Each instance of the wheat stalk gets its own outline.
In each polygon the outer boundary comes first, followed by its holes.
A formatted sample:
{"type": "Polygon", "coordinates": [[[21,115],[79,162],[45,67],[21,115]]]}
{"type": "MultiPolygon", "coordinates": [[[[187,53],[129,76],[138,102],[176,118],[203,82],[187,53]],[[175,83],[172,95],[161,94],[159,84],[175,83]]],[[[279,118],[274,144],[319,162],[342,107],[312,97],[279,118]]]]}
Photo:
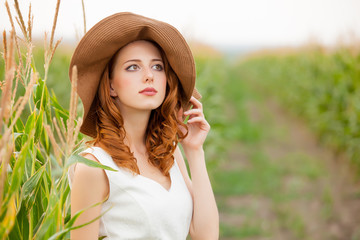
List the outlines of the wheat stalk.
{"type": "Polygon", "coordinates": [[[6,54],[6,63],[5,63],[7,67],[6,70],[11,70],[9,69],[13,68],[14,62],[14,39],[16,39],[14,35],[14,31],[11,31],[10,34],[10,40],[8,48],[7,46],[8,52],[6,54]]]}
{"type": "Polygon", "coordinates": [[[2,132],[4,122],[5,124],[5,133],[0,141],[0,163],[2,166],[2,170],[0,180],[0,206],[2,206],[3,194],[4,188],[4,184],[6,179],[9,160],[13,151],[13,145],[11,141],[9,145],[9,139],[12,128],[6,128],[10,116],[11,102],[11,93],[12,83],[14,76],[15,67],[13,66],[14,60],[13,58],[14,54],[14,33],[12,30],[10,33],[10,38],[9,47],[6,38],[6,31],[3,32],[4,52],[5,70],[5,74],[4,87],[1,100],[0,119],[0,131],[2,132]]]}
{"type": "Polygon", "coordinates": [[[84,29],[84,35],[86,32],[86,18],[85,11],[84,0],[82,0],[82,7],[83,15],[84,29]]]}
{"type": "Polygon", "coordinates": [[[28,27],[27,30],[29,38],[29,42],[32,42],[32,31],[33,21],[33,17],[31,13],[31,2],[29,5],[28,23],[28,27]]]}
{"type": "Polygon", "coordinates": [[[15,26],[13,21],[12,16],[10,9],[10,8],[7,1],[5,1],[5,6],[7,10],[7,13],[9,17],[10,22],[12,27],[12,30],[15,31],[15,26]]]}
{"type": "Polygon", "coordinates": [[[46,83],[48,72],[49,66],[52,59],[54,55],[55,51],[59,44],[60,44],[61,40],[58,40],[55,45],[55,47],[53,47],[53,42],[55,30],[56,28],[58,13],[59,12],[60,0],[57,0],[57,3],[54,16],[52,30],[50,38],[49,48],[47,48],[47,33],[45,32],[44,40],[44,44],[45,54],[44,52],[45,64],[44,63],[45,73],[44,80],[46,83]]]}
{"type": "Polygon", "coordinates": [[[19,107],[20,103],[22,102],[23,96],[20,96],[16,102],[13,107],[13,112],[16,112],[18,107],[19,107]]]}
{"type": "Polygon", "coordinates": [[[77,91],[78,75],[77,66],[75,65],[72,70],[72,80],[73,78],[72,84],[71,101],[72,105],[70,107],[70,116],[74,118],[72,119],[75,119],[77,107],[78,101],[77,95],[77,91]]]}
{"type": "Polygon", "coordinates": [[[44,127],[49,137],[51,143],[52,143],[55,154],[56,159],[58,160],[58,164],[61,166],[62,166],[62,162],[58,159],[60,159],[60,154],[64,155],[63,154],[63,153],[61,149],[57,143],[54,136],[50,126],[46,124],[44,127]]]}
{"type": "Polygon", "coordinates": [[[53,123],[55,127],[57,133],[59,137],[62,147],[65,147],[65,141],[63,137],[63,135],[60,130],[55,117],[53,119],[53,123]]]}
{"type": "Polygon", "coordinates": [[[17,21],[20,27],[20,28],[22,31],[25,38],[28,39],[28,37],[24,21],[22,15],[22,14],[19,7],[18,0],[14,0],[14,5],[18,15],[18,18],[16,18],[17,21]]]}
{"type": "MultiPolygon", "coordinates": [[[[6,72],[7,69],[7,53],[8,49],[7,48],[7,43],[6,32],[4,29],[3,34],[3,46],[4,50],[3,53],[3,57],[5,66],[4,68],[6,72]]],[[[5,81],[1,81],[0,84],[0,88],[2,92],[3,90],[3,88],[5,81]]]]}
{"type": "Polygon", "coordinates": [[[24,97],[22,98],[18,108],[16,112],[15,116],[12,120],[10,127],[6,128],[6,129],[4,133],[0,142],[0,148],[3,152],[4,148],[4,147],[8,142],[12,133],[12,130],[17,121],[21,114],[24,109],[24,108],[30,97],[32,90],[33,87],[38,77],[37,73],[34,73],[26,89],[26,91],[24,97]]]}
{"type": "Polygon", "coordinates": [[[76,138],[78,135],[80,131],[80,130],[83,120],[80,116],[77,121],[77,124],[74,131],[73,138],[71,143],[71,147],[72,145],[74,149],[76,138]]]}
{"type": "MultiPolygon", "coordinates": [[[[24,69],[24,73],[25,79],[28,79],[30,77],[31,71],[31,66],[32,56],[33,44],[30,42],[28,42],[27,45],[26,60],[24,69]]],[[[18,71],[18,74],[20,74],[20,71],[18,71]]],[[[18,76],[21,77],[21,76],[22,75],[18,76]]],[[[15,94],[15,91],[14,92],[15,94]]]]}
{"type": "Polygon", "coordinates": [[[5,1],[5,6],[7,10],[7,14],[8,14],[10,22],[12,27],[12,31],[15,37],[15,41],[18,57],[19,61],[19,65],[22,65],[22,59],[21,55],[20,48],[17,37],[15,36],[17,36],[16,32],[15,27],[12,16],[10,9],[10,8],[7,1],[5,1]]]}
{"type": "Polygon", "coordinates": [[[10,116],[11,102],[11,97],[12,83],[14,76],[15,69],[12,67],[6,72],[5,77],[5,85],[4,90],[2,95],[1,108],[0,119],[3,120],[4,118],[4,121],[1,121],[0,125],[0,129],[2,129],[2,125],[3,123],[7,124],[10,116]]]}
{"type": "Polygon", "coordinates": [[[7,123],[10,115],[10,107],[11,97],[12,83],[14,76],[15,69],[13,65],[14,62],[13,57],[14,48],[13,44],[14,40],[13,32],[11,30],[10,37],[10,41],[9,48],[4,46],[4,48],[8,49],[8,52],[4,55],[6,55],[5,65],[8,67],[5,70],[5,78],[4,85],[5,83],[4,89],[2,95],[1,103],[0,118],[1,120],[5,119],[4,121],[0,121],[0,131],[2,128],[3,123],[7,123]]]}
{"type": "Polygon", "coordinates": [[[72,71],[71,94],[70,103],[69,118],[67,121],[67,136],[66,141],[68,145],[67,146],[66,156],[70,156],[70,151],[73,149],[74,141],[73,142],[74,136],[74,122],[76,117],[77,103],[77,84],[78,80],[77,71],[77,67],[73,65],[72,71]]]}
{"type": "Polygon", "coordinates": [[[37,72],[36,72],[34,73],[33,73],[29,83],[27,87],[24,95],[22,99],[16,112],[15,116],[12,121],[12,123],[10,129],[12,129],[15,124],[17,120],[20,116],[23,110],[31,95],[32,89],[36,81],[39,77],[37,72]]]}
{"type": "Polygon", "coordinates": [[[51,62],[53,58],[55,51],[60,43],[62,39],[61,39],[57,41],[53,49],[51,49],[51,54],[49,60],[49,62],[51,62]]]}
{"type": "Polygon", "coordinates": [[[4,49],[3,51],[3,55],[5,66],[5,72],[8,69],[7,64],[7,49],[8,51],[7,46],[6,32],[4,29],[3,34],[3,45],[4,49]]]}
{"type": "Polygon", "coordinates": [[[52,44],[53,46],[53,40],[56,26],[57,22],[58,12],[59,12],[60,0],[57,0],[57,4],[56,6],[55,13],[54,17],[52,30],[51,34],[50,43],[50,47],[51,51],[53,49],[52,44]]]}

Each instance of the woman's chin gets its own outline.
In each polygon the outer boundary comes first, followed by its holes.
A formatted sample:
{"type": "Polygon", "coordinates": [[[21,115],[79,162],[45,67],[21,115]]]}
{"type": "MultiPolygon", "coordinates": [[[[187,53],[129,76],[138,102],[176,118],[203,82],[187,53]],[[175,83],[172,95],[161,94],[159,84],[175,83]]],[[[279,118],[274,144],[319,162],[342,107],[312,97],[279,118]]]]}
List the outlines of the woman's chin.
{"type": "Polygon", "coordinates": [[[146,105],[145,103],[143,107],[145,108],[143,109],[153,110],[159,108],[161,106],[162,102],[156,101],[152,101],[154,102],[147,102],[146,105]]]}
{"type": "Polygon", "coordinates": [[[148,111],[154,110],[160,107],[161,106],[161,102],[160,104],[149,104],[151,103],[144,105],[138,107],[139,110],[150,110],[148,111]]]}

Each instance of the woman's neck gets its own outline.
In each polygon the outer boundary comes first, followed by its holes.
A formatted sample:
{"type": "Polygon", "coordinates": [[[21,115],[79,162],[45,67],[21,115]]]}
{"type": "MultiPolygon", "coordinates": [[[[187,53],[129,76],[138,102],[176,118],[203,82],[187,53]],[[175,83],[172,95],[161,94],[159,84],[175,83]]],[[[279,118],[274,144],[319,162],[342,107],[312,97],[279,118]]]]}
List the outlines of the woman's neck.
{"type": "Polygon", "coordinates": [[[124,121],[124,127],[126,134],[125,143],[130,147],[131,151],[135,151],[141,153],[146,152],[145,139],[145,135],[151,112],[149,109],[149,111],[129,110],[122,109],[121,113],[124,121]]]}

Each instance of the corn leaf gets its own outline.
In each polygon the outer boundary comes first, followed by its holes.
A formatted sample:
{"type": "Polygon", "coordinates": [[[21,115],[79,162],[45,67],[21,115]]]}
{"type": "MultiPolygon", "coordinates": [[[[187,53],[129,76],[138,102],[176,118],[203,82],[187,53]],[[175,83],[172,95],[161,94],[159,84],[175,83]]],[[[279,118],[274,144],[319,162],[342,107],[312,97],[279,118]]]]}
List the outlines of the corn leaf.
{"type": "Polygon", "coordinates": [[[78,163],[83,163],[87,165],[88,166],[92,167],[101,168],[107,170],[114,171],[118,171],[114,169],[105,165],[103,165],[95,161],[91,160],[88,159],[77,154],[72,154],[74,155],[71,155],[67,162],[66,166],[68,167],[73,164],[78,163]]]}

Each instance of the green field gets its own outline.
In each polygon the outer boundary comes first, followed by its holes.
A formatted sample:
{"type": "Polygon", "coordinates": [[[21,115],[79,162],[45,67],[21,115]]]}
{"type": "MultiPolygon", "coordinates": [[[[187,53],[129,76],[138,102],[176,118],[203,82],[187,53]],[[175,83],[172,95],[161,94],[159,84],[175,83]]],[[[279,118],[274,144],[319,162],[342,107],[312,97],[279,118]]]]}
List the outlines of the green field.
{"type": "MultiPolygon", "coordinates": [[[[233,60],[221,55],[210,56],[202,55],[196,56],[197,76],[197,87],[202,95],[205,115],[212,127],[205,145],[207,164],[221,216],[221,239],[360,239],[360,219],[357,213],[360,205],[360,192],[356,169],[359,165],[360,88],[359,79],[360,57],[348,48],[329,53],[316,48],[281,54],[277,52],[248,56],[233,60]]],[[[66,177],[66,160],[76,152],[77,147],[59,153],[51,142],[50,137],[44,126],[48,124],[61,149],[60,138],[53,121],[54,117],[67,138],[70,114],[69,106],[71,85],[67,77],[71,51],[59,49],[56,53],[45,78],[43,49],[35,47],[31,69],[40,73],[23,113],[11,130],[3,128],[1,134],[2,138],[7,131],[12,131],[16,154],[10,156],[10,171],[1,170],[6,173],[1,205],[1,220],[3,224],[0,233],[3,239],[22,239],[65,238],[71,226],[69,211],[69,190],[66,177]]],[[[19,85],[15,100],[24,95],[25,89],[30,80],[29,70],[23,69],[21,78],[26,86],[19,85]]],[[[77,143],[83,136],[74,134],[71,138],[77,143]]],[[[4,64],[2,60],[0,67],[0,74],[4,79],[4,64]]],[[[7,124],[8,127],[16,115],[14,111],[7,124]]],[[[81,103],[75,112],[81,113],[81,103]]],[[[74,129],[78,118],[73,118],[74,129]]]]}

